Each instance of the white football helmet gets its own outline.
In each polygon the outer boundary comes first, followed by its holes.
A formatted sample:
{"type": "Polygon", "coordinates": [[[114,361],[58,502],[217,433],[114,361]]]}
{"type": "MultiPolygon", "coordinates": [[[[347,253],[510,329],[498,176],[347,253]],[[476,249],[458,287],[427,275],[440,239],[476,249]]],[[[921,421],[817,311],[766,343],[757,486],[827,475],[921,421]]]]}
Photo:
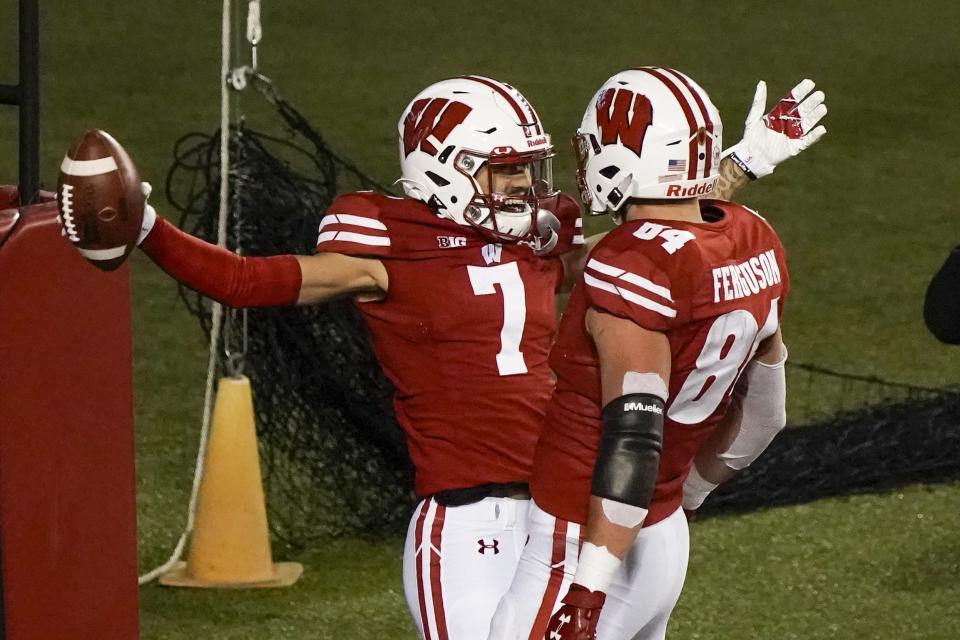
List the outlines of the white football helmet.
{"type": "Polygon", "coordinates": [[[671,69],[655,67],[644,67],[620,72],[606,81],[589,103],[574,141],[578,159],[578,180],[583,200],[593,214],[608,212],[618,215],[627,199],[679,199],[705,195],[712,191],[717,181],[722,141],[722,126],[719,113],[704,90],[686,75],[671,69]]]}
{"type": "Polygon", "coordinates": [[[406,108],[398,124],[401,177],[399,181],[408,196],[425,202],[436,214],[461,224],[475,227],[494,240],[511,242],[533,239],[537,231],[537,214],[547,199],[557,196],[553,188],[552,165],[553,149],[550,136],[544,132],[540,119],[530,103],[511,85],[480,76],[465,76],[435,83],[419,93],[406,108]]]}

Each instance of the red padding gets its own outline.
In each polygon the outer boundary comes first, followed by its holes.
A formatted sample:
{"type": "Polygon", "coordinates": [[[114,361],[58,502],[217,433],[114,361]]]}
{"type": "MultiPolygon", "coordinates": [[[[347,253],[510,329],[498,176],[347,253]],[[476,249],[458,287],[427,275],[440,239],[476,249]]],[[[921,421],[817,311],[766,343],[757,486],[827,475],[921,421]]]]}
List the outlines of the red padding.
{"type": "Polygon", "coordinates": [[[301,287],[302,275],[296,256],[288,255],[269,257],[241,257],[225,249],[210,244],[183,232],[167,221],[158,217],[154,227],[141,245],[145,253],[162,269],[179,282],[200,293],[228,306],[241,308],[288,305],[295,304],[301,287]]]}
{"type": "Polygon", "coordinates": [[[126,265],[107,274],[88,264],[61,234],[54,203],[23,208],[21,220],[0,249],[0,527],[4,618],[0,636],[10,640],[135,640],[138,636],[137,552],[129,277],[126,265]]]}

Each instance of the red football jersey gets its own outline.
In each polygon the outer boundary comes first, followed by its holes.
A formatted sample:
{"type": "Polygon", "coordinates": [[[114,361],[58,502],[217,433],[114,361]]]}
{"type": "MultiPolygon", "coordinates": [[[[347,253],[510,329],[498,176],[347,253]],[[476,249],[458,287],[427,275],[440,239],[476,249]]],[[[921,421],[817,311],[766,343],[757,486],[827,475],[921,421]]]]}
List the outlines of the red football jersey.
{"type": "Polygon", "coordinates": [[[394,403],[398,422],[406,433],[408,450],[416,470],[416,491],[420,496],[489,483],[527,482],[531,471],[533,454],[554,381],[547,361],[556,326],[555,293],[564,276],[559,255],[583,243],[579,206],[569,197],[561,196],[554,211],[561,220],[560,242],[548,256],[539,257],[524,245],[491,242],[473,229],[439,217],[420,201],[365,192],[342,196],[333,202],[321,222],[317,250],[381,259],[388,273],[388,293],[383,301],[358,303],[381,366],[396,388],[394,403]]]}
{"type": "Polygon", "coordinates": [[[789,284],[784,250],[774,230],[763,218],[738,204],[704,199],[700,204],[705,223],[647,220],[628,222],[611,231],[592,251],[581,281],[577,284],[561,322],[559,336],[549,359],[558,379],[535,456],[531,491],[539,506],[558,517],[585,524],[592,474],[600,439],[601,423],[601,385],[597,352],[584,324],[589,307],[631,320],[644,328],[665,333],[669,341],[672,356],[663,445],[656,487],[645,526],[656,523],[680,508],[683,484],[697,450],[725,414],[735,382],[763,339],[776,332],[789,284]]]}

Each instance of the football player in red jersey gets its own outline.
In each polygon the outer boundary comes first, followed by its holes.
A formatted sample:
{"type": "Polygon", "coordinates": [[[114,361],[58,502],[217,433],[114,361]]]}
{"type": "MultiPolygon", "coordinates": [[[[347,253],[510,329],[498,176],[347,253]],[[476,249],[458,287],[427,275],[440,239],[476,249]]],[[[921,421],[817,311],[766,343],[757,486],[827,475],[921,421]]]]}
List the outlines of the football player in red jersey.
{"type": "Polygon", "coordinates": [[[778,325],[789,286],[784,250],[774,230],[757,214],[730,201],[698,199],[716,183],[722,127],[719,114],[704,90],[687,76],[670,69],[650,67],[621,72],[608,80],[589,103],[576,139],[580,160],[579,175],[583,198],[593,213],[611,212],[620,224],[594,247],[568,304],[549,361],[558,378],[534,459],[529,534],[514,581],[492,621],[491,638],[546,638],[550,640],[660,639],[682,588],[688,556],[687,522],[681,507],[683,487],[695,455],[725,415],[735,388],[742,394],[734,444],[717,443],[717,453],[741,464],[755,457],[785,421],[784,348],[778,325]]]}
{"type": "MultiPolygon", "coordinates": [[[[528,481],[536,442],[554,381],[547,359],[555,328],[554,293],[580,273],[586,255],[578,203],[552,189],[550,140],[532,106],[512,86],[476,75],[439,82],[422,91],[405,109],[398,126],[402,184],[406,199],[368,192],[343,195],[332,203],[320,224],[317,255],[242,258],[183,233],[148,209],[141,241],[143,250],[175,279],[208,296],[233,307],[319,303],[339,295],[353,295],[368,326],[379,362],[396,388],[395,407],[416,472],[417,505],[408,529],[403,566],[405,595],[420,635],[435,640],[485,638],[494,609],[510,584],[527,533],[528,481]]],[[[761,122],[764,98],[759,92],[751,113],[755,135],[746,137],[739,162],[728,158],[721,169],[723,189],[729,191],[747,182],[751,166],[757,178],[816,138],[808,127],[803,138],[783,147],[784,134],[761,122]]]]}

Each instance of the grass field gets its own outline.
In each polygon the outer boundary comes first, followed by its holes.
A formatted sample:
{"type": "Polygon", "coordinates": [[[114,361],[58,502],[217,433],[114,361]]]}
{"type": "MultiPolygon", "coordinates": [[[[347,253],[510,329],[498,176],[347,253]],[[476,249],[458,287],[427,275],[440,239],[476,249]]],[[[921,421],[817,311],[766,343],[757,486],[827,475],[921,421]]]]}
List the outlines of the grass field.
{"type": "MultiPolygon", "coordinates": [[[[926,385],[960,384],[960,353],[937,344],[923,329],[920,310],[925,284],[957,237],[955,196],[960,120],[953,115],[960,95],[960,50],[955,46],[960,10],[955,3],[804,2],[784,4],[670,2],[545,3],[527,6],[501,0],[458,6],[454,3],[265,1],[261,68],[336,147],[384,182],[396,177],[395,123],[401,109],[420,88],[437,79],[466,72],[490,75],[514,83],[538,108],[559,147],[556,172],[570,189],[572,165],[566,142],[594,88],[619,67],[658,63],[683,69],[707,88],[724,116],[728,144],[737,140],[756,79],[765,78],[776,96],[807,75],[828,93],[826,140],[742,195],[777,226],[789,251],[793,288],[784,330],[794,360],[926,385]]],[[[863,496],[697,524],[688,585],[672,624],[672,638],[953,638],[960,615],[959,485],[946,485],[877,496],[863,496]]],[[[101,127],[118,136],[154,184],[163,181],[174,140],[189,130],[212,131],[219,121],[219,2],[43,2],[42,151],[45,184],[53,186],[64,149],[85,127],[101,127]]],[[[412,638],[399,591],[399,541],[369,543],[343,540],[299,557],[308,567],[304,581],[292,590],[267,593],[197,593],[143,589],[143,638],[412,638]]],[[[206,348],[201,333],[175,299],[175,287],[139,254],[133,261],[141,562],[146,569],[164,559],[182,527],[199,422],[206,348]]],[[[16,82],[16,7],[11,1],[0,6],[0,83],[16,82]]],[[[15,110],[0,110],[0,136],[8,153],[0,158],[2,183],[15,180],[15,110]]],[[[246,94],[239,101],[253,127],[269,128],[271,115],[255,95],[246,94]]]]}

